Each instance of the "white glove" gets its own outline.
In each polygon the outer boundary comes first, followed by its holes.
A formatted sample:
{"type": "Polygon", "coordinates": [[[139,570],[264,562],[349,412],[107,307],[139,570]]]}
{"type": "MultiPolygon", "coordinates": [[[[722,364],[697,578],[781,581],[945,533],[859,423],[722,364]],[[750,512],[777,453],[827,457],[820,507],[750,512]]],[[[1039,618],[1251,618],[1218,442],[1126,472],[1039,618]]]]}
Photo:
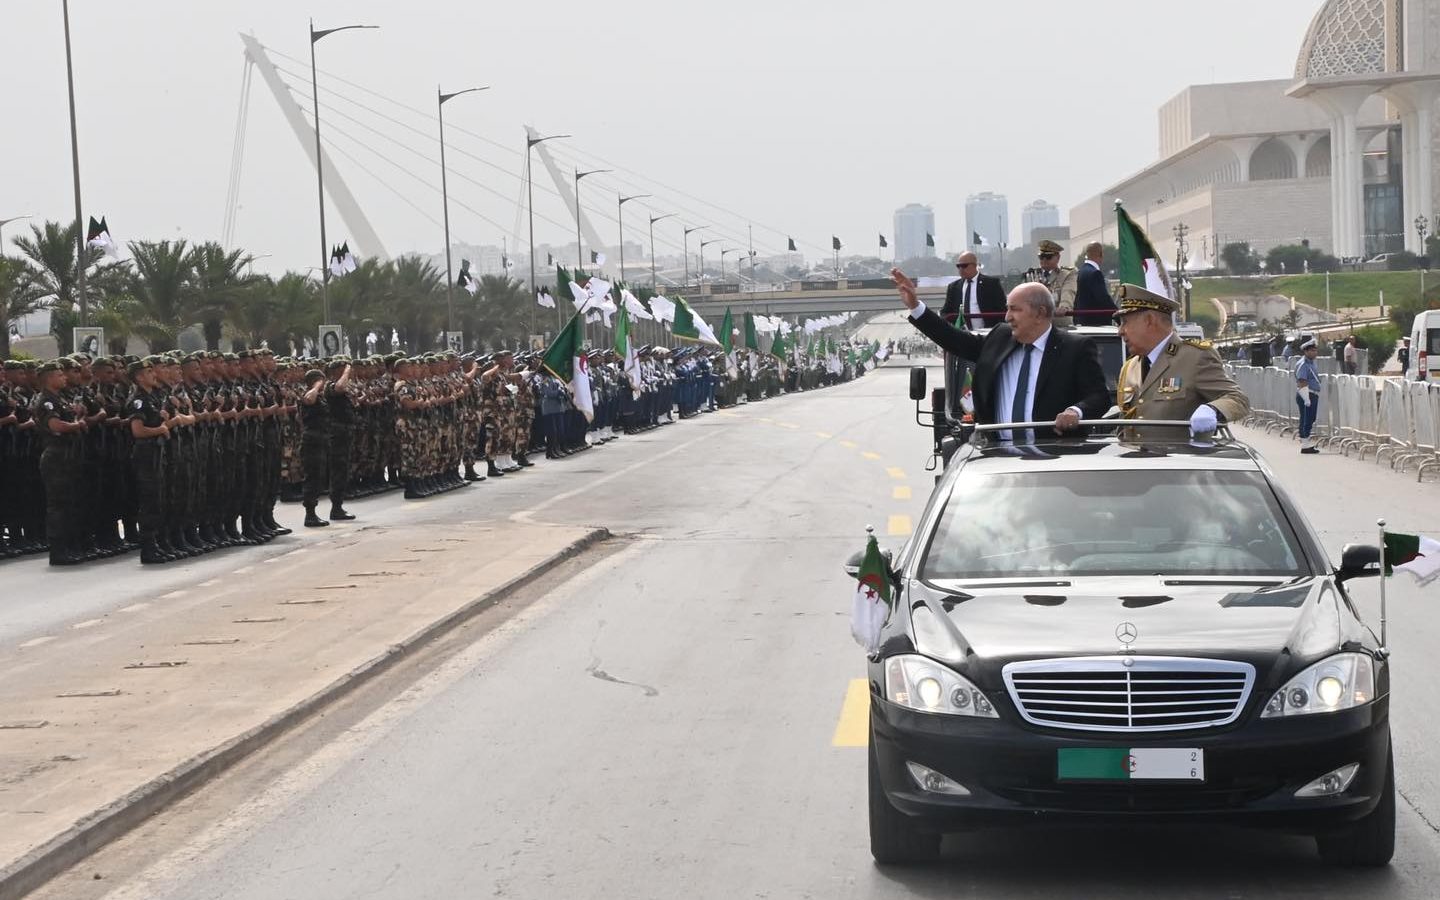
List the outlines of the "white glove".
{"type": "Polygon", "coordinates": [[[1309,407],[1312,403],[1311,391],[1306,387],[1298,390],[1297,395],[1305,406],[1309,407]]]}
{"type": "Polygon", "coordinates": [[[1205,434],[1214,432],[1219,424],[1215,409],[1207,404],[1202,404],[1195,410],[1190,419],[1190,430],[1192,435],[1205,434]]]}

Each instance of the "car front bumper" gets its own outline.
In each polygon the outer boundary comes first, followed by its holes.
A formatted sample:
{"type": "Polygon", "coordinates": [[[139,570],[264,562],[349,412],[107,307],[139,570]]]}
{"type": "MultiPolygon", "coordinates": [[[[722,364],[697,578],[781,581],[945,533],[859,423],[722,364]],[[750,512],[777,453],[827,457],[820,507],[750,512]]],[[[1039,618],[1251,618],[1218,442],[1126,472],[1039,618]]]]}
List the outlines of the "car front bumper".
{"type": "Polygon", "coordinates": [[[1222,728],[1160,733],[1123,734],[1044,729],[1008,720],[922,714],[894,705],[871,694],[871,735],[884,791],[895,808],[937,830],[1034,821],[1216,822],[1317,834],[1339,828],[1368,814],[1379,801],[1385,781],[1389,744],[1388,698],[1384,697],[1362,708],[1334,713],[1262,721],[1254,708],[1236,724],[1222,728]],[[1205,781],[1061,781],[1058,777],[1058,750],[1075,747],[1098,748],[1176,747],[1204,750],[1205,781]],[[1314,780],[1349,763],[1359,763],[1360,769],[1345,792],[1320,798],[1296,798],[1294,793],[1314,780]],[[956,781],[970,792],[966,797],[923,790],[907,770],[907,761],[917,763],[956,781]]]}

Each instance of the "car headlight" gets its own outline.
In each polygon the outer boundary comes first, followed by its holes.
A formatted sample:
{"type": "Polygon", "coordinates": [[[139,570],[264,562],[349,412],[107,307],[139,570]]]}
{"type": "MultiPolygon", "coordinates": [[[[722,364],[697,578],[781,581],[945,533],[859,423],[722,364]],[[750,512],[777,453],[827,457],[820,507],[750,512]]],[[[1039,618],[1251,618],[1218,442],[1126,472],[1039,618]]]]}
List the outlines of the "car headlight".
{"type": "Polygon", "coordinates": [[[1271,697],[1262,714],[1262,718],[1270,718],[1339,711],[1363,705],[1375,699],[1374,660],[1370,655],[1359,653],[1340,653],[1325,659],[1309,667],[1294,677],[1271,697]]]}
{"type": "Polygon", "coordinates": [[[963,677],[925,657],[916,655],[901,655],[888,658],[885,662],[885,694],[889,701],[903,707],[921,712],[991,718],[998,717],[991,703],[979,689],[963,677]]]}

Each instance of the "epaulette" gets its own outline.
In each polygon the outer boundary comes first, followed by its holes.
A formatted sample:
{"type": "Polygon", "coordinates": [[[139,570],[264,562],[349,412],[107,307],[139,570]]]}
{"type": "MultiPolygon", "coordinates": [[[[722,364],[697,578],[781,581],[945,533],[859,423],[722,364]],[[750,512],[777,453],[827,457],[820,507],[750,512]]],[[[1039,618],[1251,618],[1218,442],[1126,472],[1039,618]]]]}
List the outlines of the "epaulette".
{"type": "Polygon", "coordinates": [[[1182,339],[1184,343],[1194,346],[1200,349],[1207,350],[1213,349],[1213,343],[1207,340],[1193,339],[1182,339]]]}

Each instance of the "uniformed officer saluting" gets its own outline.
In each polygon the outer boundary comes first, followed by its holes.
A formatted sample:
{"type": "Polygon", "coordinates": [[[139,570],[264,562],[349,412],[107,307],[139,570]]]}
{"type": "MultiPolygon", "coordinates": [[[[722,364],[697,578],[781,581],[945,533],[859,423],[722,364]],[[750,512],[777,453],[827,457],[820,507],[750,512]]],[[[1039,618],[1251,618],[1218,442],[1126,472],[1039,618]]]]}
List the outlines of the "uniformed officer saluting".
{"type": "MultiPolygon", "coordinates": [[[[1190,421],[1190,435],[1212,433],[1220,423],[1239,421],[1248,414],[1250,405],[1247,397],[1225,370],[1219,356],[1209,343],[1184,340],[1175,335],[1173,317],[1180,305],[1169,298],[1131,284],[1122,284],[1115,296],[1120,306],[1114,315],[1130,356],[1122,367],[1117,388],[1117,402],[1126,418],[1136,419],[1190,421]]],[[[1185,435],[1157,434],[1155,429],[1146,429],[1142,438],[1184,439],[1185,435]]]]}

